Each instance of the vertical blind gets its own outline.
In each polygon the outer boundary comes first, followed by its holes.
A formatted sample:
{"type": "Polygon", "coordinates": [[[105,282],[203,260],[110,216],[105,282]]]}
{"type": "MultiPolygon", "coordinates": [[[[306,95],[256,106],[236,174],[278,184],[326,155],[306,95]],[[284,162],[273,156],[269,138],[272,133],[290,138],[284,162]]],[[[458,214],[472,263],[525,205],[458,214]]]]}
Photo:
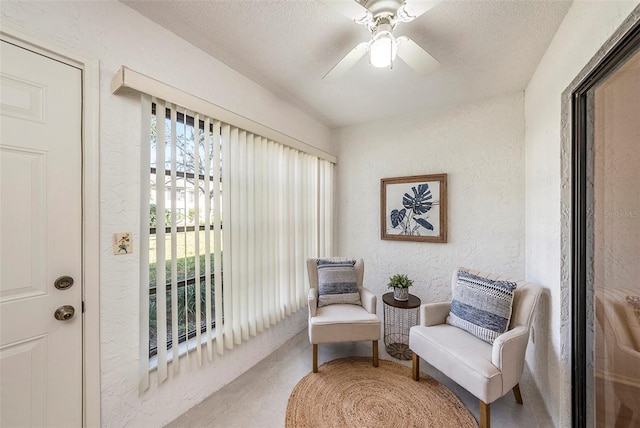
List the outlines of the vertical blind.
{"type": "Polygon", "coordinates": [[[333,248],[333,163],[215,119],[148,95],[142,94],[142,116],[141,277],[141,334],[140,391],[148,389],[150,363],[157,363],[157,383],[179,374],[179,358],[193,359],[193,365],[199,366],[254,336],[305,306],[308,287],[305,263],[307,257],[331,255],[333,248]]]}

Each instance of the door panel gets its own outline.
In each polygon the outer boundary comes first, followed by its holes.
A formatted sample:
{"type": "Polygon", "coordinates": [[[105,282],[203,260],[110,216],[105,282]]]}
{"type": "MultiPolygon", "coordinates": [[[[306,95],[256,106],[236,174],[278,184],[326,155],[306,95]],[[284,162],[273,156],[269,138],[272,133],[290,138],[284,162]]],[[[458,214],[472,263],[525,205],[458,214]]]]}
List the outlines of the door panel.
{"type": "Polygon", "coordinates": [[[591,251],[593,255],[593,284],[595,316],[594,354],[595,425],[603,428],[640,427],[640,262],[640,174],[640,123],[638,113],[640,109],[640,51],[631,58],[596,87],[593,92],[593,231],[591,251]]]}
{"type": "Polygon", "coordinates": [[[80,426],[82,422],[82,301],[81,229],[82,225],[81,198],[81,115],[82,77],[79,69],[3,41],[0,45],[1,66],[0,75],[0,378],[0,426],[28,426],[67,427],[80,426]],[[63,304],[75,307],[75,315],[67,321],[56,320],[53,313],[63,304]],[[74,278],[74,285],[64,291],[54,287],[55,279],[64,275],[74,278]]]}
{"type": "Polygon", "coordinates": [[[12,239],[9,230],[2,234],[2,247],[0,251],[0,260],[20,260],[20,263],[2,263],[0,290],[0,302],[46,294],[46,266],[41,262],[46,259],[46,240],[42,239],[46,226],[46,206],[44,168],[44,153],[32,152],[0,147],[0,169],[2,176],[3,202],[0,207],[3,226],[24,224],[18,238],[12,239]]]}
{"type": "Polygon", "coordinates": [[[47,343],[47,336],[40,336],[4,347],[0,351],[0,359],[2,363],[3,389],[5,384],[12,385],[26,385],[21,388],[10,388],[11,394],[2,394],[2,426],[11,427],[46,427],[46,416],[45,412],[46,406],[46,391],[40,385],[46,385],[47,375],[46,355],[47,343]]]}

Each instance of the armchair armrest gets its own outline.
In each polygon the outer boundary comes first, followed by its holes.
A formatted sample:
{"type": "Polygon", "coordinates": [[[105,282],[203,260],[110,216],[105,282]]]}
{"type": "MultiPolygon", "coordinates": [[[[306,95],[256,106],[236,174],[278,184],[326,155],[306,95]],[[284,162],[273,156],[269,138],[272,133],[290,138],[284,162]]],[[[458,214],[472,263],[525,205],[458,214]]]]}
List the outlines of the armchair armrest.
{"type": "Polygon", "coordinates": [[[317,288],[311,288],[309,289],[308,294],[309,316],[309,317],[313,317],[316,316],[317,308],[317,302],[318,298],[317,293],[317,288]]]}
{"type": "Polygon", "coordinates": [[[376,314],[377,296],[370,291],[365,287],[360,288],[361,303],[363,307],[367,311],[372,314],[376,314]]]}
{"type": "Polygon", "coordinates": [[[615,365],[620,369],[622,376],[626,378],[628,382],[637,387],[640,387],[640,351],[626,345],[619,345],[619,347],[612,350],[615,354],[615,357],[611,360],[615,361],[615,365]]]}
{"type": "Polygon", "coordinates": [[[494,342],[492,352],[492,363],[502,372],[503,384],[503,393],[510,389],[518,383],[523,371],[526,350],[529,332],[524,326],[518,326],[498,336],[494,342]]]}
{"type": "Polygon", "coordinates": [[[450,312],[451,302],[438,302],[434,303],[422,304],[420,308],[420,326],[432,326],[446,323],[446,319],[450,312]]]}

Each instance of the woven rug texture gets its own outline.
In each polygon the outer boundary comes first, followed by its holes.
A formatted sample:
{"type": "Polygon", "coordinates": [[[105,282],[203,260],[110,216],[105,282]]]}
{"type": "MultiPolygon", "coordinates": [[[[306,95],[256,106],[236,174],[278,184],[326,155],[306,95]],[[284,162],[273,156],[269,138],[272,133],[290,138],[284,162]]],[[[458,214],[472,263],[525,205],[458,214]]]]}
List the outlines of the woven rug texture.
{"type": "Polygon", "coordinates": [[[423,372],[419,382],[412,380],[410,368],[391,361],[380,360],[378,369],[372,366],[370,357],[350,357],[330,361],[319,367],[318,373],[310,373],[300,380],[291,393],[287,407],[285,423],[286,428],[373,427],[383,428],[390,427],[477,428],[478,424],[473,416],[453,392],[423,372]]]}

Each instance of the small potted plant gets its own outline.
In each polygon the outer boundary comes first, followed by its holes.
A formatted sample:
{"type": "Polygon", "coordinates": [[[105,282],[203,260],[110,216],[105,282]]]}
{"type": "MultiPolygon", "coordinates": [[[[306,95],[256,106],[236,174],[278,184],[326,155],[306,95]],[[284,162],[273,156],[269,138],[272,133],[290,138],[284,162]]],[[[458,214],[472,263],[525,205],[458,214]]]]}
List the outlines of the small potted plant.
{"type": "Polygon", "coordinates": [[[409,287],[413,285],[413,280],[410,280],[406,274],[396,274],[389,278],[388,288],[394,288],[394,299],[400,301],[407,301],[409,297],[409,287]]]}

